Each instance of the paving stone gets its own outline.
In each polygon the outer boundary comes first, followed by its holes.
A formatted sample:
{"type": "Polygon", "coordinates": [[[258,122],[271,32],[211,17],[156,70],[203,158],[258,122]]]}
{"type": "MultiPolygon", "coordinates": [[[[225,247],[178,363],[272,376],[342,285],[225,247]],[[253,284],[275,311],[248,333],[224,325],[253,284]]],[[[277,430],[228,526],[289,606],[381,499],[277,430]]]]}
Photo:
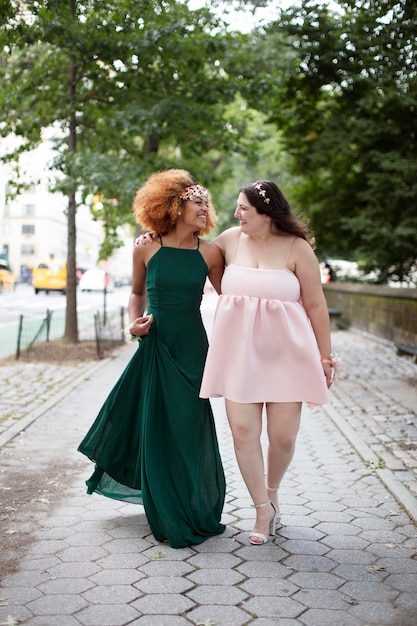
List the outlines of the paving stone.
{"type": "Polygon", "coordinates": [[[52,555],[51,556],[36,558],[32,558],[32,556],[22,559],[19,564],[20,570],[27,570],[44,571],[60,563],[60,560],[56,556],[52,555]]]}
{"type": "Polygon", "coordinates": [[[191,622],[187,619],[182,617],[170,615],[145,615],[134,621],[129,623],[129,626],[189,626],[191,622]]]}
{"type": "Polygon", "coordinates": [[[293,555],[284,560],[284,566],[300,571],[330,571],[335,568],[336,564],[330,559],[322,556],[300,555],[293,555]]]}
{"type": "Polygon", "coordinates": [[[240,588],[246,591],[251,595],[255,596],[259,595],[266,596],[270,595],[277,596],[291,596],[299,590],[299,586],[288,580],[284,580],[267,578],[257,578],[248,580],[241,584],[240,588]]]}
{"type": "Polygon", "coordinates": [[[76,594],[55,594],[50,596],[44,596],[30,602],[25,606],[35,615],[54,616],[71,614],[79,611],[88,604],[82,597],[76,594]]]}
{"type": "Polygon", "coordinates": [[[163,577],[154,576],[152,577],[146,578],[139,581],[134,586],[145,594],[153,594],[166,593],[181,594],[186,592],[193,588],[195,585],[192,581],[182,577],[163,577]]]}
{"type": "Polygon", "coordinates": [[[289,618],[295,619],[305,611],[305,606],[291,598],[284,597],[264,596],[259,595],[241,604],[242,608],[252,614],[260,617],[289,618]]]}
{"type": "Polygon", "coordinates": [[[340,610],[308,609],[302,616],[302,623],[306,626],[335,626],[336,624],[339,626],[363,626],[368,623],[365,622],[352,615],[340,610]]]}
{"type": "Polygon", "coordinates": [[[234,554],[242,561],[259,562],[267,563],[270,562],[276,562],[280,561],[288,556],[288,553],[280,547],[279,543],[284,541],[279,536],[273,539],[271,537],[270,540],[267,544],[257,546],[253,545],[245,545],[236,550],[234,554]]]}
{"type": "Polygon", "coordinates": [[[245,626],[250,623],[252,616],[248,613],[240,608],[233,606],[204,605],[187,612],[187,617],[191,622],[191,624],[203,624],[227,626],[245,626]]]}
{"type": "Polygon", "coordinates": [[[348,550],[331,550],[327,556],[337,563],[347,564],[348,563],[365,564],[369,564],[375,561],[372,555],[364,551],[356,550],[348,550]]]}
{"type": "Polygon", "coordinates": [[[283,542],[280,547],[287,552],[291,554],[318,555],[323,555],[329,552],[330,548],[322,543],[314,541],[307,541],[291,539],[283,542]]]}
{"type": "Polygon", "coordinates": [[[303,573],[305,572],[298,572],[291,575],[286,581],[295,587],[303,589],[338,589],[346,581],[333,573],[319,572],[320,573],[313,572],[303,573]]]}
{"type": "Polygon", "coordinates": [[[132,605],[114,604],[108,604],[100,606],[91,606],[78,612],[76,617],[83,626],[123,626],[131,623],[134,619],[139,617],[139,613],[132,605]]]}
{"type": "Polygon", "coordinates": [[[105,570],[114,569],[136,569],[150,561],[143,553],[132,553],[130,554],[123,554],[121,558],[121,554],[112,554],[105,557],[97,561],[98,565],[105,570]]]}
{"type": "Polygon", "coordinates": [[[292,596],[292,599],[302,604],[308,608],[330,609],[346,611],[349,608],[348,603],[349,598],[345,596],[337,590],[317,589],[302,589],[292,596]]]}
{"type": "Polygon", "coordinates": [[[180,561],[176,562],[171,561],[167,561],[164,559],[148,563],[138,569],[143,574],[147,576],[184,576],[194,570],[195,568],[188,563],[180,561]]]}
{"type": "Polygon", "coordinates": [[[212,585],[216,584],[221,585],[235,585],[244,580],[245,576],[235,570],[222,569],[221,571],[212,568],[207,570],[205,569],[195,571],[187,575],[187,579],[198,585],[203,585],[205,584],[212,585]]]}
{"type": "Polygon", "coordinates": [[[62,594],[80,594],[95,586],[93,582],[82,578],[64,578],[60,579],[53,579],[38,585],[37,589],[45,595],[62,594]]]}
{"type": "Polygon", "coordinates": [[[187,597],[200,605],[209,604],[236,606],[248,597],[248,594],[238,588],[233,586],[213,585],[211,586],[206,584],[190,591],[187,593],[187,597]]]}
{"type": "Polygon", "coordinates": [[[31,601],[36,599],[42,596],[42,592],[37,589],[32,587],[17,587],[13,588],[8,588],[7,593],[3,595],[0,590],[0,607],[4,602],[4,605],[11,605],[9,606],[18,605],[26,605],[31,601]]]}
{"type": "Polygon", "coordinates": [[[138,589],[134,587],[122,584],[119,585],[115,584],[113,585],[95,587],[82,593],[82,597],[90,603],[95,605],[116,604],[128,604],[142,595],[138,589]]]}
{"type": "Polygon", "coordinates": [[[289,539],[301,540],[306,541],[320,541],[325,535],[321,532],[314,528],[309,528],[293,526],[288,526],[280,529],[280,535],[289,539]]]}
{"type": "Polygon", "coordinates": [[[105,586],[116,584],[132,585],[142,579],[146,575],[139,570],[134,569],[118,568],[113,567],[112,569],[106,570],[102,570],[91,576],[90,579],[97,584],[105,586]]]}
{"type": "MultiPolygon", "coordinates": [[[[52,625],[48,617],[48,622],[45,621],[45,616],[39,616],[28,620],[24,622],[25,626],[52,626],[52,625]]],[[[59,626],[79,626],[80,622],[72,616],[68,616],[60,615],[59,618],[59,626]]]]}
{"type": "Polygon", "coordinates": [[[97,564],[89,562],[79,563],[81,562],[68,562],[66,563],[61,563],[48,569],[48,580],[50,577],[55,578],[87,578],[100,571],[102,569],[97,564]]]}
{"type": "Polygon", "coordinates": [[[95,561],[108,555],[106,548],[108,544],[104,544],[105,547],[84,545],[82,546],[70,547],[63,550],[57,550],[57,555],[62,562],[85,562],[95,561]]]}
{"type": "Polygon", "coordinates": [[[386,600],[393,600],[398,594],[397,590],[381,582],[369,582],[365,585],[357,582],[348,582],[339,589],[346,595],[358,601],[378,602],[378,601],[382,602],[386,600]]]}
{"type": "Polygon", "coordinates": [[[235,569],[249,578],[285,578],[292,571],[284,565],[277,563],[268,563],[268,567],[265,567],[262,562],[245,562],[235,569]]]}
{"type": "Polygon", "coordinates": [[[323,543],[331,548],[334,548],[342,550],[363,550],[367,548],[370,544],[366,540],[361,537],[354,536],[345,537],[345,536],[334,535],[323,538],[322,543],[323,543]]]}
{"type": "Polygon", "coordinates": [[[387,557],[377,560],[377,566],[382,567],[387,571],[391,573],[397,573],[401,572],[406,575],[413,574],[417,573],[417,560],[414,558],[404,558],[400,557],[396,558],[385,558],[387,557]]]}
{"type": "Polygon", "coordinates": [[[377,626],[389,626],[396,625],[413,626],[413,622],[408,620],[413,619],[415,624],[415,612],[413,616],[407,611],[402,608],[398,608],[387,602],[376,602],[362,602],[355,606],[351,610],[352,614],[362,620],[367,624],[373,624],[377,626]]]}
{"type": "Polygon", "coordinates": [[[172,594],[159,593],[145,596],[132,603],[131,606],[135,607],[137,611],[143,614],[167,614],[180,615],[191,608],[195,606],[195,603],[190,599],[180,594],[172,594]]]}
{"type": "Polygon", "coordinates": [[[198,568],[203,567],[207,568],[224,569],[222,568],[230,569],[235,567],[239,565],[242,561],[239,557],[229,554],[217,554],[201,553],[203,554],[196,555],[192,557],[187,562],[194,567],[198,568]]]}

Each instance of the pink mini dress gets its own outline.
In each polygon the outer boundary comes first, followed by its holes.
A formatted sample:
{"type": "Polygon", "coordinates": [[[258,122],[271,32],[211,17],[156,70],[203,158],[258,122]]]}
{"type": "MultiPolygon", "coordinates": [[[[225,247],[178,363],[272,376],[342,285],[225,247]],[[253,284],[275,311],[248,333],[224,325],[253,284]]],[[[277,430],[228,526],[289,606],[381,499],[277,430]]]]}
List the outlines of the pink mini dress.
{"type": "Polygon", "coordinates": [[[312,406],[328,403],[328,391],[317,344],[310,322],[300,299],[300,285],[296,276],[287,269],[258,269],[231,264],[226,267],[222,281],[222,293],[219,297],[199,396],[205,398],[222,396],[237,403],[292,402],[305,402],[312,406]]]}

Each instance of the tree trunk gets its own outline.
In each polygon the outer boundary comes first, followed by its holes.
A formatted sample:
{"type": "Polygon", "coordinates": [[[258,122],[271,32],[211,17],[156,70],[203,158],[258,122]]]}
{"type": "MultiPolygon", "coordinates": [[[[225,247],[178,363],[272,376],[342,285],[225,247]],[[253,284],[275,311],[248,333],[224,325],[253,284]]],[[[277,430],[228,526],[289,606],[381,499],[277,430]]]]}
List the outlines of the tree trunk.
{"type": "MultiPolygon", "coordinates": [[[[69,193],[68,198],[67,233],[67,279],[66,302],[66,316],[65,339],[70,343],[78,343],[77,304],[76,277],[76,197],[75,190],[69,193]]],[[[76,151],[77,147],[76,142],[76,132],[77,128],[75,112],[76,70],[76,64],[73,58],[70,63],[69,76],[68,97],[71,108],[71,112],[69,122],[68,162],[71,163],[72,157],[76,151]]],[[[71,13],[74,20],[75,18],[75,0],[71,0],[71,13]]]]}
{"type": "Polygon", "coordinates": [[[70,193],[68,199],[68,211],[67,222],[68,226],[67,241],[67,268],[66,319],[65,340],[71,343],[78,343],[78,337],[77,308],[76,273],[76,210],[75,193],[70,193]]]}

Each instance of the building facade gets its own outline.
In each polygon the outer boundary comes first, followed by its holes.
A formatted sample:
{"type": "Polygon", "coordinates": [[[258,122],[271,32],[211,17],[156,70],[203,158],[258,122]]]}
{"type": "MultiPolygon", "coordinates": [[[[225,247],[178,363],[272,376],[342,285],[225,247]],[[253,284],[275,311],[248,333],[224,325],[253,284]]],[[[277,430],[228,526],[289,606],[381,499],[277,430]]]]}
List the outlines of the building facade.
{"type": "MultiPolygon", "coordinates": [[[[23,175],[23,181],[30,186],[17,197],[13,198],[10,193],[10,185],[11,169],[8,165],[0,164],[0,255],[7,259],[18,280],[29,282],[32,268],[37,261],[54,257],[58,259],[67,259],[67,221],[66,214],[68,199],[60,193],[50,193],[49,188],[50,178],[52,174],[48,167],[52,157],[52,151],[49,142],[44,142],[38,148],[22,155],[20,163],[20,169],[23,175]]],[[[88,269],[95,267],[97,263],[99,248],[103,235],[100,223],[93,221],[89,206],[79,205],[76,216],[77,239],[76,250],[77,266],[88,269]]]]}

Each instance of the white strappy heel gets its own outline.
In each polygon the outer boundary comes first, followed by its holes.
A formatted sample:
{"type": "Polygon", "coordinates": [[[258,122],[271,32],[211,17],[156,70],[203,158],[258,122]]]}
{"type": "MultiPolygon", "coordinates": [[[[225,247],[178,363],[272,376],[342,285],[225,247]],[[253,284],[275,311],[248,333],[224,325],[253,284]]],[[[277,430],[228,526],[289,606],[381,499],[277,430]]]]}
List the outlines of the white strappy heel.
{"type": "MultiPolygon", "coordinates": [[[[272,502],[268,500],[268,502],[252,505],[256,508],[267,507],[265,506],[271,505],[274,511],[274,515],[269,524],[269,535],[274,536],[276,532],[276,525],[277,513],[276,508],[272,502]]],[[[269,537],[263,534],[258,532],[252,531],[249,536],[249,540],[252,545],[263,545],[269,541],[269,537]],[[252,538],[256,538],[262,541],[253,541],[252,538]]]]}
{"type": "MultiPolygon", "coordinates": [[[[277,509],[276,507],[276,526],[279,526],[281,522],[281,515],[279,509],[279,505],[277,509]]],[[[265,483],[266,488],[268,491],[277,492],[279,488],[280,487],[272,488],[270,487],[266,484],[265,483]]]]}

